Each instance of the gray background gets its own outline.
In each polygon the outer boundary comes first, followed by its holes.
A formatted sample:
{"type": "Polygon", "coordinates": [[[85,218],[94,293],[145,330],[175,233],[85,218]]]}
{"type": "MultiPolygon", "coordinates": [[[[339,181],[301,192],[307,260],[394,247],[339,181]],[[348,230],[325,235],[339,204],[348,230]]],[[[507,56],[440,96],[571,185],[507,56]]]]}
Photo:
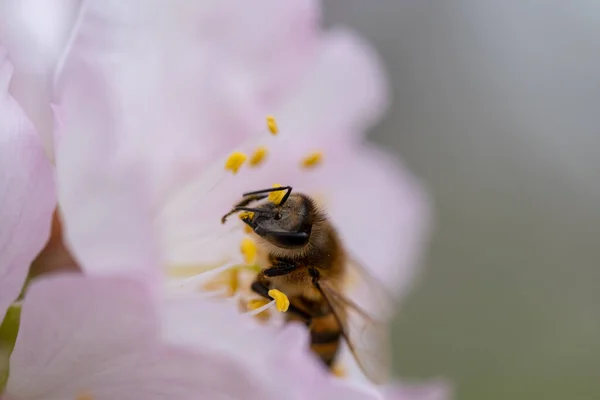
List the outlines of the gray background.
{"type": "Polygon", "coordinates": [[[411,378],[445,375],[457,383],[457,399],[478,400],[513,399],[600,399],[600,78],[600,1],[560,0],[430,0],[325,0],[326,24],[344,23],[358,30],[376,46],[387,65],[393,83],[394,107],[371,137],[394,148],[428,186],[435,200],[436,228],[426,262],[426,272],[400,311],[394,329],[396,370],[402,377],[411,378]]]}

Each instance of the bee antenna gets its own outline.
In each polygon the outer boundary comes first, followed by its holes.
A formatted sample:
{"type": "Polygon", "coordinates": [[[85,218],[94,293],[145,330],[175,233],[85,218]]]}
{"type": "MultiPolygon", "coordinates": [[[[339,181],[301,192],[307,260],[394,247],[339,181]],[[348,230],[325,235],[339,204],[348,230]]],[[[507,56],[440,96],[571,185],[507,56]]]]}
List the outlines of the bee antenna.
{"type": "Polygon", "coordinates": [[[273,211],[261,209],[260,208],[240,207],[236,207],[235,206],[234,211],[246,211],[258,213],[267,214],[275,214],[273,211]]]}
{"type": "Polygon", "coordinates": [[[243,194],[243,197],[250,196],[267,193],[279,191],[283,191],[283,190],[287,191],[278,205],[282,205],[286,202],[290,195],[292,191],[292,187],[290,186],[282,186],[278,187],[259,190],[258,191],[248,192],[243,194]]]}

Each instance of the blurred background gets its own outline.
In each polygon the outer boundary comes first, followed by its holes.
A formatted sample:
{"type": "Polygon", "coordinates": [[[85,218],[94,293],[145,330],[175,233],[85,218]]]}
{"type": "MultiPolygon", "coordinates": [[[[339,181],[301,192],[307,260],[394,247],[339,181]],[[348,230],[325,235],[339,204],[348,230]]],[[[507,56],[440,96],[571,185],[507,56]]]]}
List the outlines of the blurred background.
{"type": "Polygon", "coordinates": [[[457,383],[457,400],[533,399],[600,399],[600,2],[596,0],[509,0],[505,1],[455,0],[402,1],[324,0],[326,25],[345,24],[357,30],[373,43],[386,63],[393,87],[394,103],[386,118],[372,131],[372,140],[392,147],[427,185],[435,201],[436,224],[423,275],[397,316],[394,329],[396,371],[405,379],[443,375],[457,383]]]}

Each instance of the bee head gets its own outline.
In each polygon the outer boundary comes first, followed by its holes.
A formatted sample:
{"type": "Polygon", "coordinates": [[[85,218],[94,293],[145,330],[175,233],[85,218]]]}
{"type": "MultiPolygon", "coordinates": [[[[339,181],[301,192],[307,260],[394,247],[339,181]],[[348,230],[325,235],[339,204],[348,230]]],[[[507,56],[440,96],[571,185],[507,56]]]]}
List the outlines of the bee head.
{"type": "Polygon", "coordinates": [[[271,202],[260,205],[252,210],[253,216],[241,219],[254,230],[254,232],[275,246],[282,248],[291,249],[299,248],[304,246],[308,243],[313,225],[310,200],[304,196],[299,194],[293,194],[280,204],[275,204],[271,202]]]}

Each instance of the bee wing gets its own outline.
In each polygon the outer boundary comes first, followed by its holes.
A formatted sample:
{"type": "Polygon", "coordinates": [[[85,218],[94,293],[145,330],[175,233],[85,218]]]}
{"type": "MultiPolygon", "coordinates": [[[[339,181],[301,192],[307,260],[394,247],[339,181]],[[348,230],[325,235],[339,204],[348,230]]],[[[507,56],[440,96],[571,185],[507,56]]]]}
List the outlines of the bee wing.
{"type": "Polygon", "coordinates": [[[385,285],[380,281],[354,258],[349,258],[346,264],[343,292],[347,297],[351,297],[355,304],[368,312],[371,317],[386,322],[393,316],[395,301],[392,295],[388,291],[385,285]]]}
{"type": "Polygon", "coordinates": [[[359,281],[350,280],[352,287],[343,295],[334,283],[327,280],[320,280],[319,284],[321,292],[328,302],[341,325],[344,338],[357,363],[367,377],[375,383],[383,383],[388,380],[390,367],[389,332],[389,317],[393,303],[384,290],[383,286],[377,281],[364,269],[351,261],[348,268],[354,270],[348,276],[357,273],[361,276],[355,276],[359,281]]]}

